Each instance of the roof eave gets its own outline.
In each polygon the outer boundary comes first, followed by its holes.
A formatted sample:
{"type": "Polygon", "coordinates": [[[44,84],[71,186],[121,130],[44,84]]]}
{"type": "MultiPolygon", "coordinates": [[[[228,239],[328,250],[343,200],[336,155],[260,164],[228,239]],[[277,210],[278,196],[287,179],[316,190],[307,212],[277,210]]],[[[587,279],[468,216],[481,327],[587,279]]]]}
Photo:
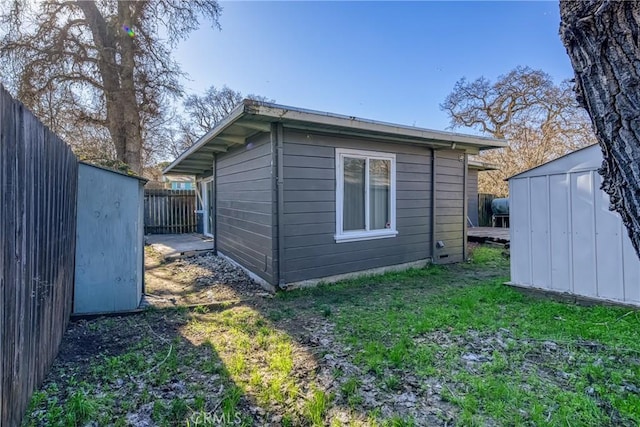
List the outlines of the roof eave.
{"type": "Polygon", "coordinates": [[[359,119],[359,118],[294,108],[278,105],[254,101],[247,104],[249,113],[272,118],[284,122],[288,120],[299,122],[357,130],[362,131],[374,132],[382,134],[395,135],[406,138],[411,137],[423,140],[429,140],[445,143],[451,143],[476,147],[481,151],[490,149],[506,147],[508,145],[506,141],[485,137],[480,137],[450,132],[438,131],[371,120],[359,119]]]}
{"type": "Polygon", "coordinates": [[[290,107],[253,100],[244,100],[223,120],[213,129],[208,132],[163,170],[162,174],[197,174],[202,171],[202,166],[189,165],[189,157],[200,150],[206,145],[226,147],[221,134],[235,123],[244,117],[254,116],[274,122],[280,122],[287,127],[301,129],[316,130],[339,134],[377,138],[397,143],[408,143],[429,146],[442,149],[459,149],[471,154],[490,149],[506,147],[507,141],[485,137],[481,137],[394,124],[290,107]],[[215,138],[220,136],[219,144],[215,144],[215,138]]]}
{"type": "Polygon", "coordinates": [[[179,170],[175,170],[178,165],[192,154],[207,144],[245,114],[245,101],[236,107],[230,114],[211,130],[203,136],[179,156],[169,165],[162,171],[163,175],[171,174],[190,173],[188,172],[180,172],[179,170]]]}
{"type": "Polygon", "coordinates": [[[500,168],[496,165],[491,163],[474,160],[469,160],[469,169],[475,169],[473,170],[484,171],[497,170],[500,168]]]}

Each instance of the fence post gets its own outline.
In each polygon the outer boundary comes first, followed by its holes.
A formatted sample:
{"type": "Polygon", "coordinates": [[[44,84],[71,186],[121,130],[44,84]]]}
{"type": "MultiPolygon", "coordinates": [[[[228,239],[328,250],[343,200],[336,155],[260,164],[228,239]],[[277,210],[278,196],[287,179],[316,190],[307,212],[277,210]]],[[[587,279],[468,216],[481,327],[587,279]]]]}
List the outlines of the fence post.
{"type": "Polygon", "coordinates": [[[478,196],[479,216],[478,220],[479,226],[488,227],[492,227],[492,216],[491,203],[497,196],[492,194],[484,193],[479,193],[478,196]]]}

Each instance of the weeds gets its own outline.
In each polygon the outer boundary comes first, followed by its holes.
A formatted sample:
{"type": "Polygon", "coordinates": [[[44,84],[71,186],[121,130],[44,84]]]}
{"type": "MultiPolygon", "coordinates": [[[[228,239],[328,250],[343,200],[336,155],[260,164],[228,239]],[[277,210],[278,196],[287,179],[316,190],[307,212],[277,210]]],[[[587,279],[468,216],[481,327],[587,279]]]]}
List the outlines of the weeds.
{"type": "Polygon", "coordinates": [[[352,408],[362,403],[363,399],[358,393],[361,383],[360,379],[355,377],[351,377],[341,385],[340,389],[343,396],[347,401],[352,408]]]}
{"type": "Polygon", "coordinates": [[[320,389],[313,389],[310,397],[307,401],[305,407],[305,413],[306,417],[313,426],[324,426],[324,415],[333,397],[320,389]]]}
{"type": "Polygon", "coordinates": [[[473,251],[471,257],[471,263],[478,265],[496,265],[504,263],[504,257],[501,250],[496,248],[481,246],[477,246],[473,251]]]}
{"type": "Polygon", "coordinates": [[[148,422],[161,426],[250,425],[264,421],[285,426],[308,425],[341,425],[334,412],[346,408],[352,425],[393,426],[423,425],[425,421],[402,411],[385,420],[380,409],[368,413],[362,405],[373,389],[382,396],[400,396],[437,383],[440,396],[455,413],[453,422],[463,425],[569,425],[614,425],[638,425],[640,421],[640,342],[636,339],[640,318],[636,312],[608,307],[584,307],[527,297],[503,284],[508,265],[500,250],[480,247],[473,252],[471,262],[455,266],[432,266],[280,294],[262,306],[236,305],[209,311],[204,305],[193,309],[159,310],[145,314],[147,318],[105,319],[89,322],[83,331],[103,338],[100,349],[83,361],[57,365],[42,389],[34,393],[25,421],[25,426],[131,425],[128,415],[145,411],[148,422]],[[341,365],[330,367],[336,388],[322,389],[315,374],[335,345],[344,348],[342,359],[360,366],[361,376],[341,365]],[[331,345],[326,348],[297,325],[307,320],[331,327],[331,345]]]}

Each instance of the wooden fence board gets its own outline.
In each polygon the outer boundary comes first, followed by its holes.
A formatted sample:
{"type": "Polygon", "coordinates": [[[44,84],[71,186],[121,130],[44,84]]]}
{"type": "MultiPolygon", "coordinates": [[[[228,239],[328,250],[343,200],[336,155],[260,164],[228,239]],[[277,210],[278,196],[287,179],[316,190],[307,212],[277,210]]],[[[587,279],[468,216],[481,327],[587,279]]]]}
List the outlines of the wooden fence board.
{"type": "Polygon", "coordinates": [[[196,199],[195,190],[145,189],[144,200],[144,212],[145,234],[168,234],[193,233],[197,231],[196,199]]]}
{"type": "Polygon", "coordinates": [[[19,425],[35,388],[41,384],[57,352],[71,312],[74,272],[77,180],[78,162],[68,146],[41,123],[21,104],[14,100],[0,85],[0,222],[0,348],[0,427],[19,425]]]}
{"type": "Polygon", "coordinates": [[[491,203],[497,196],[492,194],[484,193],[480,193],[478,196],[478,216],[478,227],[492,227],[492,216],[491,203]]]}

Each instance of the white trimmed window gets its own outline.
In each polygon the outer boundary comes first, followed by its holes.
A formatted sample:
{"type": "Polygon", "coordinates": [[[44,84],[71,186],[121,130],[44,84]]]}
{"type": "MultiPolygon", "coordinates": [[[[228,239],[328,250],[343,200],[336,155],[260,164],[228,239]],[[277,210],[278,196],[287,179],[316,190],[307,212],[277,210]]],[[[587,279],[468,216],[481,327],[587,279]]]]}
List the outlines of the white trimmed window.
{"type": "Polygon", "coordinates": [[[397,235],[396,226],[396,199],[395,195],[396,179],[396,154],[336,148],[336,233],[335,238],[336,242],[346,242],[393,237],[397,235]]]}

